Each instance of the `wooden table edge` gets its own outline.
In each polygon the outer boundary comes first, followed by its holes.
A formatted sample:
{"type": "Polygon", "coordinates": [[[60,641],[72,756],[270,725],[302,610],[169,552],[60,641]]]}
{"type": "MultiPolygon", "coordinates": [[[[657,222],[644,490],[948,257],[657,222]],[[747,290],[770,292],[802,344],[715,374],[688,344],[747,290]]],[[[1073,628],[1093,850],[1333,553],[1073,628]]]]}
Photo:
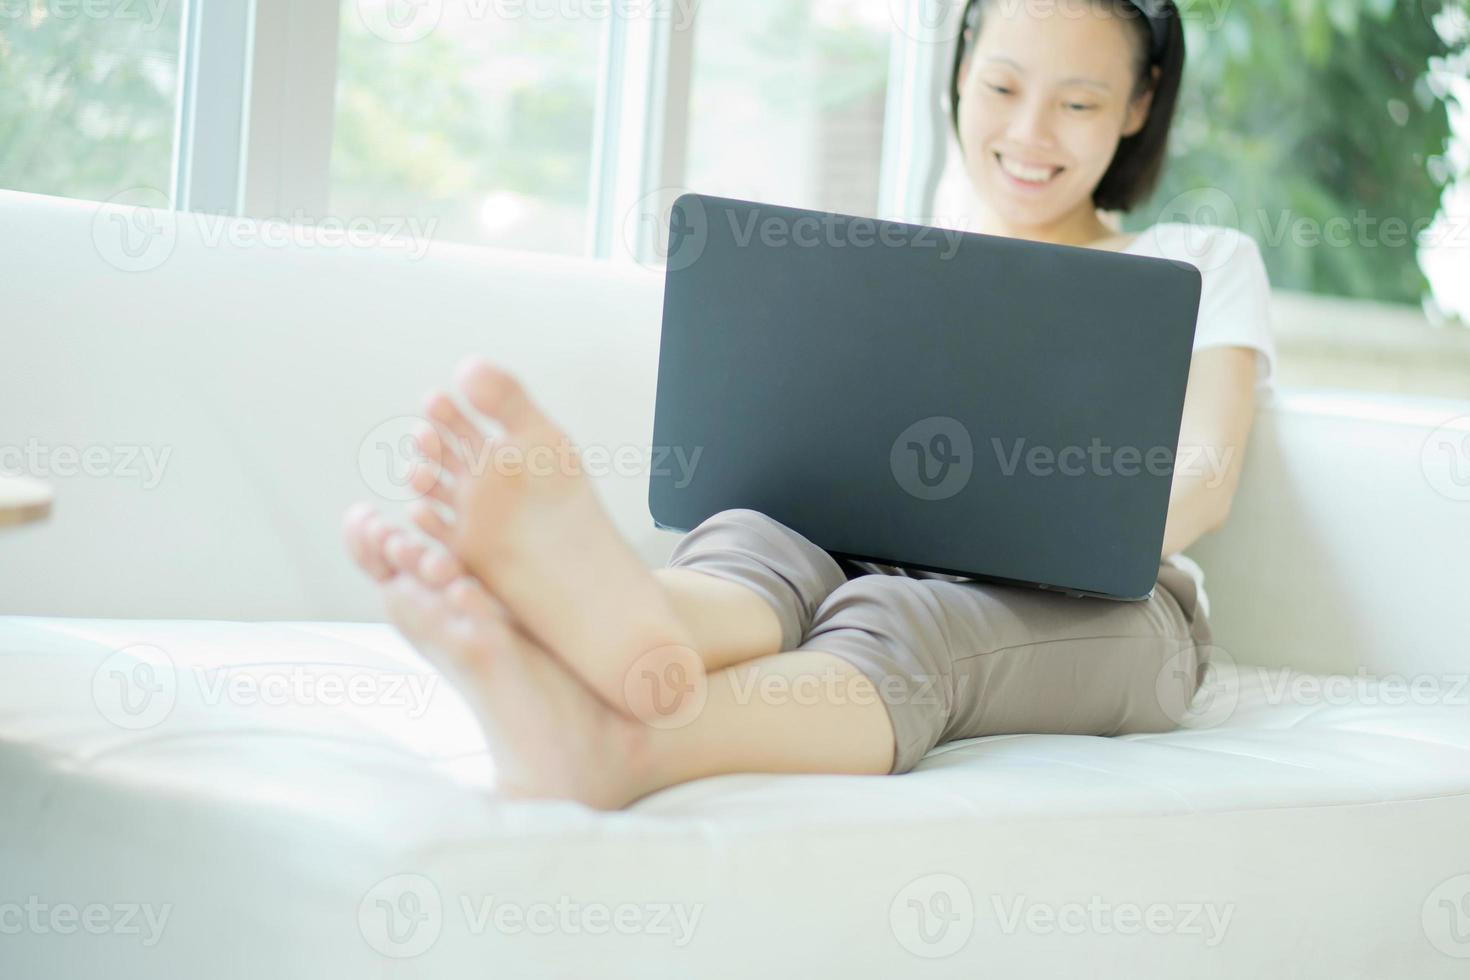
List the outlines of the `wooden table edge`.
{"type": "Polygon", "coordinates": [[[51,500],[40,503],[25,505],[9,508],[0,508],[0,527],[7,527],[21,525],[47,519],[51,515],[52,505],[51,500]]]}

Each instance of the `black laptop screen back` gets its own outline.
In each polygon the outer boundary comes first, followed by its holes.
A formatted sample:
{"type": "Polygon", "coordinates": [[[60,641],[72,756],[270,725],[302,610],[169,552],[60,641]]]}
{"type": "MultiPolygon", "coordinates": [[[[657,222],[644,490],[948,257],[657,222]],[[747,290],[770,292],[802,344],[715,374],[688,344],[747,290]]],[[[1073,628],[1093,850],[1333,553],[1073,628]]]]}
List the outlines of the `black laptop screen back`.
{"type": "Polygon", "coordinates": [[[1199,299],[1200,273],[1185,263],[846,217],[699,195],[684,195],[675,205],[666,287],[653,442],[667,465],[655,467],[650,486],[650,509],[658,525],[687,531],[722,509],[748,508],[763,512],[839,555],[1123,598],[1144,597],[1155,584],[1199,299]]]}

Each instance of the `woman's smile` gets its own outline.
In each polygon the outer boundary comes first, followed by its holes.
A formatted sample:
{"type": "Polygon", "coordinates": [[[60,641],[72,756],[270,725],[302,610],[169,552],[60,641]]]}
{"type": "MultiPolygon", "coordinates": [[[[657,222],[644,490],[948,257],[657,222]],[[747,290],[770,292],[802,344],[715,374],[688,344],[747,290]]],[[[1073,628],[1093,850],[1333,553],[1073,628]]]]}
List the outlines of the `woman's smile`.
{"type": "Polygon", "coordinates": [[[1026,193],[1034,193],[1048,187],[1058,175],[1065,171],[1064,167],[1026,163],[995,152],[994,157],[1001,173],[1006,179],[1007,184],[1017,190],[1026,193]]]}

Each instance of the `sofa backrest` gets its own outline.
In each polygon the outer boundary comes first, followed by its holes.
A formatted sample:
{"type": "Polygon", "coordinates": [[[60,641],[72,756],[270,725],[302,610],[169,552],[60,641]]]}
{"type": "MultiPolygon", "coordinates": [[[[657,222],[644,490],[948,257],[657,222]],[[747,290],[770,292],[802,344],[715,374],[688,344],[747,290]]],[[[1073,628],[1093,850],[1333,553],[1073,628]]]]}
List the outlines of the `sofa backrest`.
{"type": "Polygon", "coordinates": [[[1261,410],[1248,447],[1242,483],[1225,526],[1187,551],[1205,569],[1216,642],[1242,662],[1286,665],[1313,672],[1368,672],[1426,679],[1470,676],[1464,609],[1470,578],[1470,403],[1363,396],[1355,393],[1287,390],[1261,410]]]}
{"type": "MultiPolygon", "coordinates": [[[[423,254],[383,244],[354,244],[253,222],[129,210],[0,191],[0,274],[4,281],[4,382],[0,386],[0,469],[18,467],[52,482],[58,497],[50,522],[0,533],[0,613],[91,617],[374,620],[382,617],[374,596],[347,561],[339,543],[339,515],[354,500],[369,498],[399,513],[401,470],[389,465],[425,392],[445,380],[459,356],[477,351],[516,370],[583,447],[597,446],[608,461],[598,482],[615,520],[650,564],[664,561],[676,536],[653,529],[645,501],[648,460],[662,295],[662,274],[641,267],[434,243],[423,254]]],[[[1415,403],[1287,391],[1264,407],[1248,455],[1246,479],[1228,527],[1190,550],[1206,569],[1218,644],[1245,662],[1289,663],[1306,669],[1440,670],[1463,659],[1460,607],[1470,535],[1470,489],[1428,443],[1442,421],[1470,416],[1470,405],[1415,403]]]]}

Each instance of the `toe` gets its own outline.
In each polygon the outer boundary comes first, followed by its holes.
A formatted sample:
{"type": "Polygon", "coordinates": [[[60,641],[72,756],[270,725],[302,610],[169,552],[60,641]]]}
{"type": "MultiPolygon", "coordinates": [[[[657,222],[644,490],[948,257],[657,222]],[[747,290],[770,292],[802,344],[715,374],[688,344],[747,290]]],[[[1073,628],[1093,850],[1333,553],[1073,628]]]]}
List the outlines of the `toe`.
{"type": "Polygon", "coordinates": [[[385,546],[394,529],[379,513],[373,512],[368,516],[363,525],[362,531],[364,547],[368,554],[374,556],[374,560],[380,560],[387,569],[387,574],[392,576],[393,572],[387,560],[385,546]]]}
{"type": "Polygon", "coordinates": [[[389,563],[397,572],[416,577],[426,548],[406,532],[394,530],[388,538],[383,549],[389,563]]]}
{"type": "Polygon", "coordinates": [[[452,545],[454,533],[454,525],[444,517],[436,506],[423,500],[419,500],[412,503],[409,508],[409,515],[412,522],[427,535],[448,547],[452,545]]]}
{"type": "Polygon", "coordinates": [[[475,423],[467,416],[446,392],[436,391],[426,396],[425,411],[430,421],[449,437],[450,449],[471,469],[484,449],[485,435],[475,423]]]}
{"type": "Polygon", "coordinates": [[[446,594],[453,607],[460,613],[480,619],[500,620],[504,618],[504,609],[488,592],[478,580],[469,576],[460,576],[449,585],[446,594]]]}
{"type": "Polygon", "coordinates": [[[509,433],[531,433],[554,432],[555,427],[533,402],[523,386],[515,377],[480,358],[471,357],[462,362],[455,372],[455,385],[469,403],[478,411],[502,424],[509,433]]]}
{"type": "Polygon", "coordinates": [[[424,550],[417,569],[417,576],[430,588],[442,589],[466,574],[466,570],[457,558],[448,552],[437,548],[424,550]]]}
{"type": "Polygon", "coordinates": [[[344,517],[343,532],[348,551],[356,563],[375,580],[381,581],[391,576],[392,570],[387,563],[381,549],[381,542],[369,532],[375,523],[382,524],[375,510],[367,503],[359,503],[350,508],[344,517]]]}
{"type": "Polygon", "coordinates": [[[453,449],[453,441],[445,439],[434,424],[426,422],[414,435],[414,440],[422,459],[438,464],[456,476],[466,473],[466,464],[460,454],[453,449]]]}
{"type": "Polygon", "coordinates": [[[442,600],[411,577],[402,575],[393,575],[382,584],[381,591],[389,618],[402,634],[424,653],[430,653],[427,648],[435,623],[443,617],[435,615],[442,607],[442,600]]]}
{"type": "Polygon", "coordinates": [[[415,463],[409,475],[409,487],[421,496],[430,498],[452,506],[454,501],[453,492],[445,478],[446,471],[430,460],[422,460],[415,463]]]}

